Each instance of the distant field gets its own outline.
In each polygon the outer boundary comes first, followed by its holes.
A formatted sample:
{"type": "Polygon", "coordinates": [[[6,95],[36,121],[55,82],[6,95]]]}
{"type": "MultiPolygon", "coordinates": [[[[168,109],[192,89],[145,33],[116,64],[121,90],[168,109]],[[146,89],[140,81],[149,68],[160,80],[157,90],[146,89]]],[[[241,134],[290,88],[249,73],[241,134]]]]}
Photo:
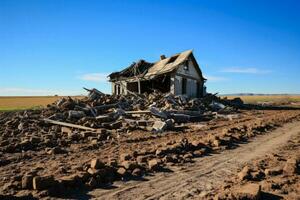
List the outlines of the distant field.
{"type": "Polygon", "coordinates": [[[34,96],[30,96],[26,97],[0,97],[0,111],[7,111],[20,110],[38,108],[43,107],[54,102],[60,98],[62,97],[57,96],[42,96],[38,97],[34,96]]]}
{"type": "Polygon", "coordinates": [[[253,103],[255,104],[260,103],[264,103],[283,104],[300,104],[300,96],[280,95],[258,95],[256,96],[229,96],[226,98],[230,99],[234,98],[239,97],[246,103],[253,103]]]}
{"type": "MultiPolygon", "coordinates": [[[[42,96],[36,97],[30,96],[32,97],[0,97],[0,111],[9,111],[18,110],[31,109],[43,107],[54,102],[60,98],[62,97],[56,96],[58,97],[53,96],[42,96]]],[[[268,103],[276,105],[285,105],[289,104],[289,105],[293,104],[297,106],[300,106],[300,96],[296,96],[274,95],[270,96],[266,95],[267,96],[241,96],[240,97],[245,103],[249,103],[258,104],[264,103],[268,104],[268,103]]],[[[226,98],[230,99],[235,98],[240,96],[230,96],[229,96],[226,98]]],[[[79,96],[75,98],[83,98],[79,96]]]]}

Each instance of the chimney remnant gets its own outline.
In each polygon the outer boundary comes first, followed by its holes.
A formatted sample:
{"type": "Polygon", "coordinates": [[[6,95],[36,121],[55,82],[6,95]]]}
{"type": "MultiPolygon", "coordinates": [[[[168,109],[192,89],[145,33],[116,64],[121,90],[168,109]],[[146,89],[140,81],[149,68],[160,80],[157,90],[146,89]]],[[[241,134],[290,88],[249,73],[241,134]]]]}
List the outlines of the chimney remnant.
{"type": "Polygon", "coordinates": [[[160,60],[162,60],[166,58],[166,56],[164,55],[160,55],[160,60]]]}

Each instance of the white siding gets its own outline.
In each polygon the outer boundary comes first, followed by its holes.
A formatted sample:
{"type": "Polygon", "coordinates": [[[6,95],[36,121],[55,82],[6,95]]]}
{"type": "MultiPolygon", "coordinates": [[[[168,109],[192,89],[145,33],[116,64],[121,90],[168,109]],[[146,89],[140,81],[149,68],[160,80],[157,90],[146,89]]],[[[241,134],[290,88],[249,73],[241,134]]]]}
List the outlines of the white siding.
{"type": "Polygon", "coordinates": [[[193,77],[193,78],[201,80],[201,78],[196,69],[196,68],[193,64],[193,62],[189,60],[188,63],[188,68],[190,69],[186,70],[184,68],[185,65],[181,65],[178,69],[176,73],[179,74],[180,74],[193,77]]]}
{"type": "Polygon", "coordinates": [[[176,74],[175,78],[174,85],[175,90],[174,88],[174,95],[178,95],[182,94],[182,90],[181,92],[182,89],[181,86],[182,88],[181,82],[182,84],[182,77],[181,76],[177,76],[176,74]]]}
{"type": "Polygon", "coordinates": [[[202,81],[202,80],[196,69],[196,67],[194,66],[192,61],[189,61],[188,64],[189,65],[188,70],[186,70],[184,69],[184,65],[181,65],[175,73],[174,78],[174,86],[171,85],[171,92],[173,87],[174,89],[174,95],[181,95],[182,93],[182,79],[185,78],[186,78],[187,82],[186,87],[186,95],[192,97],[196,97],[197,95],[197,82],[202,81]]]}

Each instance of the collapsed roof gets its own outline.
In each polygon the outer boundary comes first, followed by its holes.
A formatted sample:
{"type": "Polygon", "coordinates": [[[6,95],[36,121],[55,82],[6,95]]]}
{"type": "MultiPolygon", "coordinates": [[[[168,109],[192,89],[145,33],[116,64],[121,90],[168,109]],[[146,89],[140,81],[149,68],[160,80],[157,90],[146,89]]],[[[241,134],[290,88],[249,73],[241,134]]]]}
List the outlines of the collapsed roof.
{"type": "Polygon", "coordinates": [[[142,78],[147,80],[155,78],[157,76],[171,72],[175,70],[182,64],[188,60],[190,56],[191,57],[196,66],[196,68],[200,76],[204,79],[201,71],[192,53],[192,50],[188,50],[181,53],[176,54],[166,58],[163,57],[162,59],[154,63],[150,63],[145,61],[146,60],[140,60],[137,62],[135,62],[128,67],[121,71],[112,73],[108,76],[112,82],[114,81],[132,79],[142,78]]]}

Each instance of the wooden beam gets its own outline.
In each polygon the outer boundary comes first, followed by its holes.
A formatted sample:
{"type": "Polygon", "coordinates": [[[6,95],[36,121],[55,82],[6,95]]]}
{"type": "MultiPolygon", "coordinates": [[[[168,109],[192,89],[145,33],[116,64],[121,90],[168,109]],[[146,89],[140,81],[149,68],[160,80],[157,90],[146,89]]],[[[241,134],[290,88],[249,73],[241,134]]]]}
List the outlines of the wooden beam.
{"type": "Polygon", "coordinates": [[[141,94],[141,88],[140,79],[138,79],[138,93],[141,94]]]}
{"type": "Polygon", "coordinates": [[[147,110],[142,110],[138,111],[125,111],[125,114],[151,114],[151,111],[147,110]]]}
{"type": "Polygon", "coordinates": [[[92,128],[79,125],[69,123],[57,121],[49,119],[43,119],[45,122],[58,125],[69,127],[74,128],[85,130],[94,131],[96,131],[96,129],[92,128]]]}
{"type": "Polygon", "coordinates": [[[94,109],[99,110],[105,110],[118,107],[119,105],[119,103],[115,103],[113,104],[109,104],[98,106],[91,107],[94,109]]]}

